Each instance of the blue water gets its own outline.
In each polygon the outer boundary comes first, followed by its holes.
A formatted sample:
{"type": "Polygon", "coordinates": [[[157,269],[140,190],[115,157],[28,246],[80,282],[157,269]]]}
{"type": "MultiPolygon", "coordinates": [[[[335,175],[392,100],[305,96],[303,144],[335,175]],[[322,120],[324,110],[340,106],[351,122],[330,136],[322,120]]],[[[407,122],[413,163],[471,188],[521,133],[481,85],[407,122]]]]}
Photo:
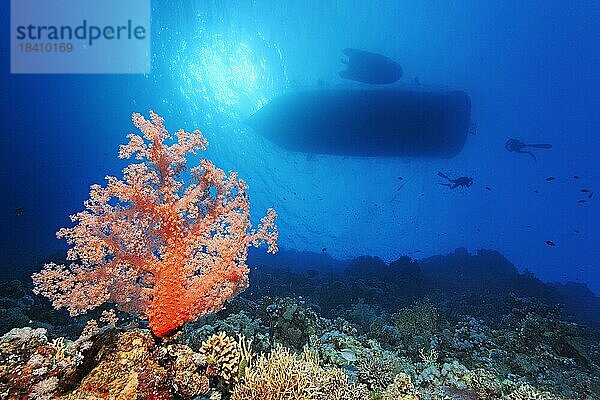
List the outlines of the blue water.
{"type": "MultiPolygon", "coordinates": [[[[279,213],[280,247],[319,252],[324,248],[334,257],[348,258],[369,253],[390,261],[406,253],[417,258],[452,252],[456,247],[497,249],[522,270],[527,269],[546,281],[574,281],[586,283],[600,295],[600,251],[595,233],[600,230],[599,197],[580,204],[583,188],[600,191],[600,167],[597,161],[600,129],[600,3],[593,1],[504,1],[500,2],[378,1],[376,6],[366,1],[202,1],[154,1],[152,15],[152,72],[147,75],[10,75],[7,57],[0,65],[0,111],[3,141],[0,150],[0,263],[4,276],[37,263],[67,246],[54,235],[60,227],[70,225],[68,215],[81,210],[91,184],[102,183],[105,175],[118,175],[126,163],[115,156],[127,133],[135,131],[130,120],[131,112],[147,113],[151,109],[165,117],[169,130],[200,128],[211,143],[204,155],[225,170],[237,170],[249,185],[253,216],[261,217],[269,206],[279,213]],[[472,99],[472,120],[478,127],[459,156],[446,160],[346,157],[295,153],[279,148],[250,129],[243,121],[278,94],[304,87],[347,85],[336,73],[343,69],[341,50],[347,46],[382,53],[399,62],[404,70],[403,82],[411,83],[416,76],[425,85],[445,85],[466,91],[472,99]],[[532,143],[553,143],[553,149],[537,151],[537,164],[529,156],[506,152],[503,145],[510,136],[532,143]],[[453,176],[472,175],[475,183],[469,188],[452,190],[439,185],[438,170],[453,176]],[[23,207],[20,217],[13,210],[23,207]]],[[[8,29],[1,31],[0,54],[8,54],[8,29]]],[[[8,3],[1,3],[0,22],[9,27],[8,3]]]]}

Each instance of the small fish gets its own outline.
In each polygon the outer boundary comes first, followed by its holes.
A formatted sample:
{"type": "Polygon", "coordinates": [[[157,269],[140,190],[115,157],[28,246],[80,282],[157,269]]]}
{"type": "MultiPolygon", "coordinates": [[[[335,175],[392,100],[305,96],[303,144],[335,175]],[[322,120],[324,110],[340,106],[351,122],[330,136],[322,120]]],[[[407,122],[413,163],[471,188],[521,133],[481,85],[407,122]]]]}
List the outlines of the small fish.
{"type": "Polygon", "coordinates": [[[485,189],[489,191],[493,190],[488,186],[486,186],[485,189]]]}
{"type": "Polygon", "coordinates": [[[545,243],[549,246],[552,247],[556,246],[556,245],[553,241],[549,240],[548,239],[545,243]]]}
{"type": "Polygon", "coordinates": [[[580,192],[584,193],[588,193],[590,192],[589,189],[583,188],[585,189],[581,189],[580,192]]]}
{"type": "Polygon", "coordinates": [[[538,190],[534,190],[534,193],[539,193],[539,191],[538,190]]]}
{"type": "Polygon", "coordinates": [[[549,182],[554,180],[556,178],[552,176],[550,176],[546,178],[546,182],[547,181],[549,182]]]}
{"type": "Polygon", "coordinates": [[[322,252],[326,252],[327,250],[326,246],[325,248],[324,246],[321,250],[322,252]]]}
{"type": "Polygon", "coordinates": [[[358,360],[358,359],[355,352],[353,350],[349,349],[341,349],[339,352],[341,357],[345,359],[346,361],[350,362],[354,362],[358,360]]]}
{"type": "Polygon", "coordinates": [[[584,203],[587,201],[584,199],[580,199],[582,200],[578,200],[578,203],[584,203]]]}
{"type": "Polygon", "coordinates": [[[398,177],[399,180],[403,180],[403,177],[401,176],[398,177]]]}
{"type": "Polygon", "coordinates": [[[579,179],[579,177],[580,176],[576,175],[572,177],[575,179],[579,179]]]}
{"type": "Polygon", "coordinates": [[[581,232],[578,230],[574,230],[574,232],[579,234],[581,232]]]}
{"type": "Polygon", "coordinates": [[[20,216],[23,215],[24,211],[24,207],[19,207],[14,209],[14,212],[16,216],[20,216]]]}
{"type": "Polygon", "coordinates": [[[419,253],[422,251],[420,250],[416,250],[415,253],[419,253]]]}

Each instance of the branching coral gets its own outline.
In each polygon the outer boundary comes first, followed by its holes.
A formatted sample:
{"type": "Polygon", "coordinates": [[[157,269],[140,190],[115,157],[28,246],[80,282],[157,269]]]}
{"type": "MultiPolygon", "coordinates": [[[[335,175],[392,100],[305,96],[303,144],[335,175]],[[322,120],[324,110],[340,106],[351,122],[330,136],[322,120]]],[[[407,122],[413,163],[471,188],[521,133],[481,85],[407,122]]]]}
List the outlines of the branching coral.
{"type": "Polygon", "coordinates": [[[438,312],[434,306],[427,302],[419,302],[411,307],[402,309],[392,316],[396,327],[402,335],[404,337],[412,338],[416,335],[420,335],[427,332],[432,333],[438,329],[439,321],[438,312]]]}
{"type": "Polygon", "coordinates": [[[339,369],[324,369],[320,367],[315,355],[306,351],[300,358],[282,346],[277,346],[270,354],[261,356],[247,371],[243,380],[235,387],[231,400],[295,400],[299,399],[308,400],[368,400],[369,396],[366,388],[362,385],[350,383],[344,372],[339,369]]]}
{"type": "Polygon", "coordinates": [[[121,146],[119,157],[141,160],[124,168],[123,180],[107,176],[108,186],[92,185],[89,199],[84,203],[87,209],[70,217],[76,226],[59,230],[57,237],[66,239],[73,247],[68,251],[69,266],[48,263],[41,272],[33,275],[36,293],[49,297],[56,308],[65,307],[75,316],[106,302],[116,302],[122,310],[135,312],[146,316],[155,335],[162,337],[170,335],[185,322],[221,309],[224,302],[247,287],[248,268],[246,262],[248,247],[268,243],[270,252],[276,252],[277,231],[274,222],[277,213],[270,208],[256,231],[250,224],[247,185],[233,171],[228,175],[205,159],[189,170],[190,179],[186,187],[182,175],[186,169],[186,156],[205,149],[208,142],[198,130],[191,133],[180,130],[175,134],[177,140],[172,144],[167,143],[172,137],[165,128],[163,118],[150,111],[150,121],[139,114],[133,114],[133,123],[144,135],[129,134],[129,144],[121,146]]]}
{"type": "Polygon", "coordinates": [[[536,389],[527,384],[521,384],[516,390],[506,397],[507,400],[557,400],[560,398],[548,392],[543,392],[536,389]]]}
{"type": "Polygon", "coordinates": [[[394,382],[395,377],[404,370],[400,359],[392,356],[385,356],[387,357],[365,359],[361,360],[357,363],[358,371],[358,378],[359,382],[366,384],[370,390],[382,390],[394,382]]]}

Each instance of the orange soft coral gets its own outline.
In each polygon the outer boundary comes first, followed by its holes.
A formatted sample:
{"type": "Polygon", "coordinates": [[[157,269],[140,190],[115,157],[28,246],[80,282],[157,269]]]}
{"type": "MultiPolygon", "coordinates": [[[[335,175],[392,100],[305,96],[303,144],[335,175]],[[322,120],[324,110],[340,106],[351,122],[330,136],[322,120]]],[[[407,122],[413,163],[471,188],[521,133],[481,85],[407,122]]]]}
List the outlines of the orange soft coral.
{"type": "Polygon", "coordinates": [[[248,247],[267,243],[269,252],[277,252],[276,212],[270,208],[256,231],[252,228],[249,218],[249,207],[246,184],[233,172],[227,175],[207,160],[201,160],[200,165],[189,170],[190,180],[185,187],[181,175],[186,169],[186,155],[206,148],[207,142],[199,131],[189,133],[181,130],[176,133],[177,141],[170,145],[164,142],[172,138],[165,128],[163,119],[151,111],[149,121],[139,114],[133,114],[133,122],[144,135],[129,134],[129,144],[121,146],[119,158],[134,157],[142,162],[125,167],[123,180],[107,176],[108,186],[92,185],[89,199],[85,203],[86,210],[71,216],[72,221],[78,223],[72,228],[62,228],[56,236],[65,238],[72,247],[68,252],[69,266],[47,264],[41,272],[33,275],[36,293],[50,297],[55,307],[67,307],[74,316],[106,302],[115,302],[124,310],[145,315],[153,332],[161,338],[170,335],[185,322],[221,309],[224,302],[247,287],[249,269],[245,263],[248,247]]]}

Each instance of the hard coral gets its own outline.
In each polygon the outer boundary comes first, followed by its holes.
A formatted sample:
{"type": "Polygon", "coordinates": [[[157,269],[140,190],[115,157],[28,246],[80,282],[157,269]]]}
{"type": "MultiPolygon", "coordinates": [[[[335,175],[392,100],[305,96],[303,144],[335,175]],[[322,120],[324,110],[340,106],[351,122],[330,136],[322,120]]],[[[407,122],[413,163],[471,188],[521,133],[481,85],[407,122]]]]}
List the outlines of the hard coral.
{"type": "Polygon", "coordinates": [[[507,400],[557,400],[561,398],[548,392],[543,392],[536,389],[527,384],[521,384],[516,390],[506,397],[507,400]]]}
{"type": "Polygon", "coordinates": [[[427,302],[419,302],[411,307],[402,309],[392,316],[395,326],[403,337],[412,340],[414,336],[426,333],[432,333],[437,331],[439,324],[439,317],[437,309],[431,304],[427,302]]]}
{"type": "Polygon", "coordinates": [[[41,328],[34,329],[28,327],[24,328],[14,328],[0,338],[0,398],[15,399],[29,398],[42,399],[52,398],[60,386],[68,386],[75,378],[76,359],[72,354],[72,348],[65,345],[63,341],[48,342],[45,329],[41,328]]]}
{"type": "Polygon", "coordinates": [[[231,400],[295,400],[299,399],[308,400],[369,400],[368,392],[364,386],[358,384],[350,383],[342,370],[336,369],[323,369],[313,355],[307,352],[299,357],[282,346],[277,346],[270,354],[261,356],[247,371],[243,380],[235,387],[231,400]]]}
{"type": "Polygon", "coordinates": [[[387,388],[382,394],[382,400],[419,400],[413,383],[409,374],[404,373],[400,373],[396,375],[393,383],[389,384],[387,388]]]}
{"type": "Polygon", "coordinates": [[[108,186],[92,185],[89,200],[85,201],[86,210],[70,216],[76,227],[60,229],[56,236],[66,239],[73,246],[68,253],[71,266],[47,264],[41,272],[34,274],[35,292],[49,297],[56,308],[67,307],[72,315],[81,314],[106,302],[116,302],[121,309],[145,315],[154,334],[160,337],[168,336],[186,322],[221,309],[224,302],[246,288],[249,270],[245,262],[248,247],[268,243],[270,252],[276,252],[277,231],[274,222],[276,212],[270,208],[257,230],[252,229],[249,217],[248,186],[233,172],[227,175],[208,160],[200,160],[200,165],[189,169],[190,178],[186,188],[181,174],[186,170],[186,156],[207,148],[207,141],[198,130],[191,133],[180,130],[175,134],[177,141],[170,145],[165,142],[173,138],[165,128],[163,118],[150,111],[150,121],[139,114],[133,114],[133,123],[144,135],[129,134],[129,144],[121,146],[119,157],[141,160],[124,168],[124,178],[107,177],[108,186]]]}
{"type": "Polygon", "coordinates": [[[265,298],[259,308],[259,314],[261,318],[269,322],[270,330],[275,341],[285,346],[294,348],[300,350],[308,343],[310,338],[318,333],[320,329],[320,321],[318,316],[314,310],[307,304],[303,301],[290,298],[277,298],[271,299],[265,298]]]}
{"type": "Polygon", "coordinates": [[[370,358],[361,360],[357,363],[358,371],[358,378],[359,382],[366,384],[370,390],[382,390],[384,389],[393,383],[397,375],[402,372],[403,366],[401,360],[392,356],[385,356],[387,357],[375,358],[370,358]]]}
{"type": "Polygon", "coordinates": [[[219,334],[214,334],[201,345],[200,354],[206,366],[206,372],[208,376],[215,377],[222,381],[226,385],[230,385],[237,382],[240,372],[241,365],[247,365],[249,361],[250,352],[245,352],[244,346],[245,342],[243,338],[237,341],[223,332],[219,334]]]}
{"type": "Polygon", "coordinates": [[[122,399],[158,399],[165,400],[178,398],[189,399],[205,394],[209,389],[209,379],[201,370],[200,356],[186,346],[157,344],[149,333],[137,330],[120,333],[115,330],[108,330],[96,337],[92,346],[87,354],[84,366],[89,363],[83,379],[76,388],[61,399],[65,400],[109,398],[122,399]]]}

